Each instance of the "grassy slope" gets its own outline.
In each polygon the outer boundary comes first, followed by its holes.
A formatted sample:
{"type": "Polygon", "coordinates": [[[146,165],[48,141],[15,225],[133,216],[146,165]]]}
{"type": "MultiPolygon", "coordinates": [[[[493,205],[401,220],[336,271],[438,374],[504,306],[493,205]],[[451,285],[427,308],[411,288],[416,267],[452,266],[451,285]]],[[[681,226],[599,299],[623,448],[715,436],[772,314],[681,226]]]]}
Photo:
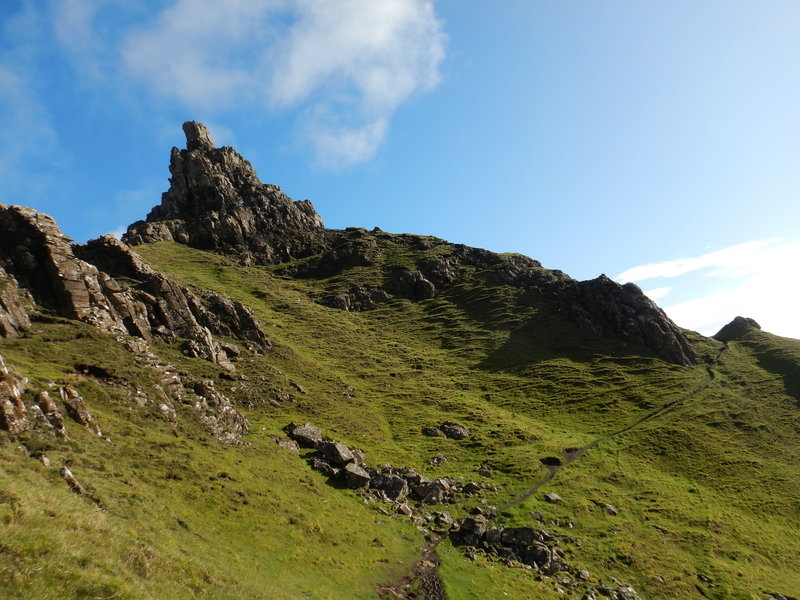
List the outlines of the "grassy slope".
{"type": "MultiPolygon", "coordinates": [[[[266,268],[234,268],[224,258],[171,244],[158,244],[138,249],[149,261],[189,284],[221,291],[253,308],[276,346],[266,357],[244,356],[237,369],[248,377],[249,390],[243,395],[240,381],[220,381],[218,385],[246,406],[254,427],[245,447],[224,448],[205,439],[184,407],[177,433],[150,408],[134,407],[126,388],[69,374],[75,362],[98,364],[147,388],[155,382],[107,337],[75,323],[38,324],[31,337],[0,343],[0,355],[40,387],[52,380],[79,386],[112,444],[72,425],[70,442],[42,448],[54,463],[49,469],[21,456],[13,442],[1,445],[0,504],[5,531],[0,541],[0,581],[11,597],[60,597],[52,585],[61,581],[72,597],[206,597],[337,598],[374,597],[374,584],[393,580],[412,559],[421,539],[408,522],[380,516],[351,493],[330,487],[297,456],[277,447],[268,437],[292,419],[310,420],[341,441],[365,448],[370,464],[406,464],[431,475],[452,475],[474,480],[480,464],[491,465],[499,492],[485,500],[501,507],[545,474],[537,459],[618,431],[665,404],[683,397],[706,381],[704,368],[682,369],[573,329],[536,296],[494,284],[486,273],[475,273],[434,299],[416,303],[397,299],[362,313],[344,313],[309,300],[356,282],[381,282],[381,268],[412,264],[426,255],[447,252],[444,246],[416,252],[384,235],[381,263],[344,272],[326,281],[278,279],[266,268]],[[94,488],[109,510],[105,512],[67,491],[56,468],[69,460],[78,479],[94,488]],[[474,436],[462,442],[422,437],[420,427],[451,419],[467,424],[474,436]],[[298,401],[273,409],[266,400],[280,390],[292,393],[298,401]],[[426,463],[437,454],[449,460],[436,468],[426,463]],[[298,394],[291,382],[299,383],[309,394],[298,394]]],[[[581,541],[568,545],[570,562],[607,581],[613,576],[632,584],[647,598],[697,598],[698,572],[710,576],[718,586],[703,589],[710,598],[746,598],[763,589],[800,594],[798,429],[800,413],[775,374],[761,367],[746,344],[732,343],[709,390],[636,430],[603,443],[560,472],[554,481],[503,517],[509,523],[530,525],[532,509],[575,527],[550,527],[581,541]],[[554,490],[565,498],[562,506],[544,504],[541,493],[554,490]],[[621,510],[617,517],[608,516],[591,501],[612,503],[621,510]]],[[[442,572],[451,599],[493,596],[557,598],[551,583],[479,558],[474,564],[444,542],[442,572]]],[[[183,358],[174,348],[158,346],[162,359],[197,377],[217,377],[213,364],[183,358]]],[[[715,343],[697,340],[706,356],[717,352],[715,343]]]]}

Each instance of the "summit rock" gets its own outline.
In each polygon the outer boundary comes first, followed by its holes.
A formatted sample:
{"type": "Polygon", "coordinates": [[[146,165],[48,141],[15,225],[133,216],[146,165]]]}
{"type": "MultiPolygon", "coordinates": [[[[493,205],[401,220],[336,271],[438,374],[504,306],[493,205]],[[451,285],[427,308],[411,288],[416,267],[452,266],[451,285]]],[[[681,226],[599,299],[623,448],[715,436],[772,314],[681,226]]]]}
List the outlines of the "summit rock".
{"type": "Polygon", "coordinates": [[[245,264],[265,264],[283,262],[291,258],[316,253],[323,230],[323,223],[310,201],[292,201],[278,186],[262,183],[251,164],[230,146],[214,147],[210,133],[205,126],[192,120],[183,124],[187,149],[172,148],[170,160],[171,186],[162,196],[161,204],[153,208],[145,220],[132,224],[122,239],[132,245],[161,241],[174,241],[196,248],[235,255],[245,264]]]}

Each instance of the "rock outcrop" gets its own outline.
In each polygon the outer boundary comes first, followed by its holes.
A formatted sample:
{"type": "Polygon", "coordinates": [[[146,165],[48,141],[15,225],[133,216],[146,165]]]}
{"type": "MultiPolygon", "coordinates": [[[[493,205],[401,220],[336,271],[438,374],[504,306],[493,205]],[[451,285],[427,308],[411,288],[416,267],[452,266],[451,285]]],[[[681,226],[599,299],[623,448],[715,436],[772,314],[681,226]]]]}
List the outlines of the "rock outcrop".
{"type": "Polygon", "coordinates": [[[750,330],[761,330],[760,325],[753,319],[740,316],[736,316],[732,321],[721,328],[713,337],[715,339],[719,341],[726,342],[739,339],[750,330]]]}
{"type": "Polygon", "coordinates": [[[205,358],[227,369],[234,369],[229,357],[238,350],[215,341],[214,335],[235,337],[250,345],[256,350],[268,349],[271,345],[252,312],[241,304],[213,292],[206,292],[199,296],[148,266],[124,244],[111,236],[104,236],[85,245],[73,245],[50,217],[29,208],[0,204],[0,292],[0,337],[14,337],[30,325],[28,311],[33,303],[62,316],[83,321],[107,332],[127,334],[150,341],[153,335],[171,342],[183,337],[187,355],[205,358]]]}
{"type": "Polygon", "coordinates": [[[630,344],[647,348],[667,361],[686,366],[694,365],[697,357],[686,337],[658,306],[643,293],[634,283],[619,284],[604,275],[595,279],[577,282],[573,281],[557,291],[557,296],[563,309],[584,329],[598,335],[615,336],[630,344]]]}
{"type": "Polygon", "coordinates": [[[0,338],[14,338],[30,326],[27,306],[32,303],[26,300],[27,293],[20,289],[15,279],[10,276],[0,265],[0,338]]]}
{"type": "Polygon", "coordinates": [[[158,241],[175,241],[197,248],[237,255],[245,264],[283,262],[293,257],[306,256],[316,253],[323,230],[323,222],[309,201],[294,202],[276,186],[262,183],[250,164],[231,147],[214,148],[209,131],[199,122],[185,122],[183,127],[187,140],[187,149],[172,148],[170,162],[171,188],[163,194],[161,204],[151,211],[146,220],[132,224],[122,239],[133,245],[158,241]]]}
{"type": "Polygon", "coordinates": [[[0,357],[0,427],[12,434],[18,434],[31,429],[32,425],[28,418],[28,411],[20,396],[26,381],[12,373],[7,367],[1,355],[0,357]]]}
{"type": "Polygon", "coordinates": [[[55,311],[59,315],[89,323],[105,331],[117,333],[130,333],[140,336],[145,335],[148,328],[143,307],[122,290],[119,284],[106,274],[75,256],[69,240],[61,231],[53,219],[30,208],[0,204],[0,259],[9,275],[13,276],[19,287],[27,290],[38,305],[55,311]]]}

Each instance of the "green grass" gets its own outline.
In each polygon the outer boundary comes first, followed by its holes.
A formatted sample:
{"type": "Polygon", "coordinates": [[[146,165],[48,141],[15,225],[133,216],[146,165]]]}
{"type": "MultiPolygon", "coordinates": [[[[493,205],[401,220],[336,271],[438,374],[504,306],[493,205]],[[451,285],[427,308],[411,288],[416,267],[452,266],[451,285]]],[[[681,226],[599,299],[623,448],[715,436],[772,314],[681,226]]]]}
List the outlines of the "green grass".
{"type": "MultiPolygon", "coordinates": [[[[67,597],[375,598],[374,585],[394,580],[414,561],[423,539],[408,520],[383,516],[354,493],[329,486],[297,455],[281,449],[270,438],[291,420],[310,420],[331,436],[365,450],[370,464],[409,465],[431,476],[447,475],[476,481],[479,466],[490,465],[498,491],[473,500],[502,507],[546,474],[538,459],[603,438],[686,396],[706,381],[706,369],[675,367],[632,347],[577,331],[537,290],[523,291],[498,284],[493,269],[464,271],[458,283],[427,301],[392,300],[360,314],[322,307],[313,300],[352,284],[381,283],[391,268],[411,268],[452,251],[439,240],[379,234],[364,245],[374,262],[321,279],[291,279],[275,275],[281,268],[241,267],[222,257],[167,242],[136,248],[149,262],[187,284],[224,293],[252,308],[275,347],[264,356],[242,355],[236,369],[247,381],[222,379],[212,363],[184,358],[176,346],[155,345],[160,360],[195,378],[210,378],[242,407],[254,426],[245,446],[223,447],[203,434],[189,407],[181,407],[177,429],[166,423],[152,406],[138,407],[130,399],[132,381],[149,393],[157,379],[110,337],[73,322],[37,323],[28,337],[0,342],[0,354],[38,390],[53,381],[78,387],[111,443],[70,422],[70,442],[55,442],[29,435],[25,442],[52,459],[50,470],[16,450],[17,443],[3,437],[0,510],[4,529],[0,544],[0,587],[8,597],[46,598],[62,585],[67,597]],[[446,420],[463,422],[474,435],[461,442],[421,436],[421,427],[446,420]],[[94,489],[107,511],[69,492],[57,472],[62,463],[70,463],[79,480],[94,489]],[[97,380],[75,373],[75,364],[93,364],[110,372],[112,380],[97,380]],[[268,401],[282,392],[295,399],[276,409],[268,401]],[[427,462],[439,454],[449,460],[433,468],[427,462]]],[[[590,570],[593,582],[615,578],[632,584],[646,598],[698,598],[698,584],[709,598],[750,599],[765,589],[786,594],[800,594],[800,444],[800,411],[785,384],[797,345],[759,332],[759,339],[730,343],[709,389],[636,429],[608,440],[559,472],[553,481],[501,518],[507,524],[534,524],[530,511],[543,511],[550,530],[579,542],[564,542],[570,564],[590,570]],[[563,495],[563,506],[544,503],[547,490],[563,495]],[[610,502],[621,511],[613,518],[594,503],[610,502]],[[716,588],[699,585],[698,573],[712,577],[716,588]]],[[[489,597],[558,598],[553,581],[479,557],[474,563],[446,541],[439,548],[442,576],[451,599],[489,597]]],[[[713,357],[720,344],[693,336],[699,354],[713,357]]]]}

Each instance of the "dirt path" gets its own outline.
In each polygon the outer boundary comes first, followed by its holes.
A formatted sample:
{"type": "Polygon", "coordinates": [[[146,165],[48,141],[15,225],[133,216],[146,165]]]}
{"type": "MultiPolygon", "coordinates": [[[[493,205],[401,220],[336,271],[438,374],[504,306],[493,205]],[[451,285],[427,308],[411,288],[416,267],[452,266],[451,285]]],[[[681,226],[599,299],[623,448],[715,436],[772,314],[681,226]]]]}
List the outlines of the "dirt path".
{"type": "Polygon", "coordinates": [[[441,535],[429,541],[420,549],[421,559],[412,566],[410,573],[396,582],[377,587],[378,597],[382,600],[411,599],[422,600],[447,600],[444,586],[438,573],[440,561],[436,548],[445,536],[441,535]]]}
{"type": "Polygon", "coordinates": [[[558,464],[547,464],[553,462],[552,458],[541,459],[548,470],[548,474],[542,479],[527,489],[519,496],[506,505],[498,509],[502,512],[512,509],[520,504],[553,478],[559,470],[573,462],[587,451],[597,447],[601,443],[617,437],[636,429],[642,425],[661,416],[674,408],[687,402],[707,389],[716,377],[712,367],[717,365],[724,351],[729,348],[726,342],[719,350],[714,358],[707,362],[706,367],[707,377],[705,382],[685,396],[667,404],[646,415],[630,425],[602,437],[585,446],[578,448],[567,448],[562,452],[563,460],[558,464]]]}
{"type": "MultiPolygon", "coordinates": [[[[412,566],[409,573],[394,583],[378,586],[377,590],[380,600],[414,599],[419,600],[448,600],[438,570],[441,563],[436,549],[445,536],[441,535],[429,541],[420,549],[421,559],[412,566]]],[[[716,377],[712,367],[717,365],[723,353],[728,347],[726,342],[714,358],[708,361],[706,365],[707,378],[703,384],[686,395],[657,409],[641,418],[632,424],[602,437],[581,448],[568,448],[562,451],[562,459],[547,457],[540,459],[548,470],[548,474],[541,480],[535,483],[509,503],[499,509],[501,513],[517,506],[555,477],[559,470],[573,462],[589,450],[595,448],[601,443],[636,429],[642,425],[663,415],[674,408],[687,402],[707,389],[716,377]]]]}

